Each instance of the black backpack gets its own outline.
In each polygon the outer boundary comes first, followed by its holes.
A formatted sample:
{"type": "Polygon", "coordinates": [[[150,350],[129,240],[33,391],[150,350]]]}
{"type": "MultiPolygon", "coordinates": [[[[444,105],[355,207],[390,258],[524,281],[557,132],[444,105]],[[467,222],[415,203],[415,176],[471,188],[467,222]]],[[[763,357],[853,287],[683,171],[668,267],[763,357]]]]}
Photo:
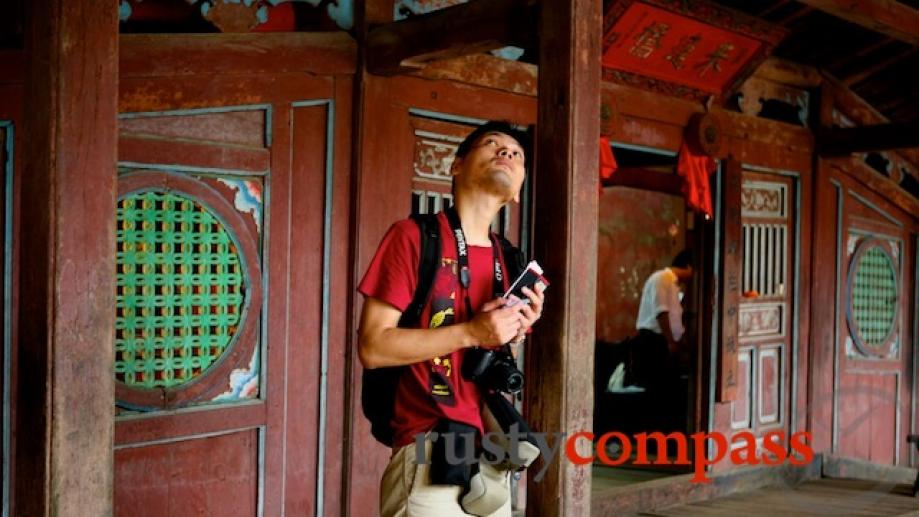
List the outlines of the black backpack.
{"type": "MultiPolygon", "coordinates": [[[[399,381],[406,366],[397,366],[363,370],[361,399],[364,416],[370,421],[372,434],[376,440],[387,446],[393,446],[393,433],[391,422],[394,412],[396,393],[399,381]]],[[[400,318],[398,326],[404,328],[416,328],[433,286],[434,278],[441,256],[440,231],[436,214],[412,214],[412,218],[420,229],[420,258],[418,270],[418,283],[411,302],[400,318]]],[[[514,279],[525,269],[525,259],[523,253],[503,237],[498,236],[509,279],[514,279]]]]}

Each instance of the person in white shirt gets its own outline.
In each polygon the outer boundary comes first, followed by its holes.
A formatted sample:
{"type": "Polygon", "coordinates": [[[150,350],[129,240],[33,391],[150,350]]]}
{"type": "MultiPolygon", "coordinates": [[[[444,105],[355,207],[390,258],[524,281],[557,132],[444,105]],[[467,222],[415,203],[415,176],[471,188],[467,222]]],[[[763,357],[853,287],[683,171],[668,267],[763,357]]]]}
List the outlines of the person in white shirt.
{"type": "Polygon", "coordinates": [[[635,343],[636,364],[635,379],[638,384],[650,390],[660,386],[658,379],[663,380],[663,373],[672,366],[672,358],[677,355],[684,332],[682,319],[681,290],[680,285],[688,282],[693,276],[692,255],[691,250],[683,250],[673,260],[671,266],[654,272],[646,281],[644,285],[636,325],[639,335],[635,343]]]}

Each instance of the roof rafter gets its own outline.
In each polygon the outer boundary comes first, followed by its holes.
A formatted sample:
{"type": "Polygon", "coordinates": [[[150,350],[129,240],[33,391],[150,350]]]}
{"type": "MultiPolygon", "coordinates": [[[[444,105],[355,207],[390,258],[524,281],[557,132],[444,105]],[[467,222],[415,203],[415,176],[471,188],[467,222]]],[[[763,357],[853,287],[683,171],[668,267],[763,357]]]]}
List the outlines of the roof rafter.
{"type": "Polygon", "coordinates": [[[818,153],[822,156],[841,156],[859,152],[865,152],[915,147],[919,147],[919,119],[905,123],[894,123],[880,124],[847,128],[837,128],[827,129],[818,134],[818,153]]]}
{"type": "Polygon", "coordinates": [[[802,3],[833,15],[837,17],[913,45],[919,45],[919,10],[913,8],[894,0],[797,0],[802,3]]]}

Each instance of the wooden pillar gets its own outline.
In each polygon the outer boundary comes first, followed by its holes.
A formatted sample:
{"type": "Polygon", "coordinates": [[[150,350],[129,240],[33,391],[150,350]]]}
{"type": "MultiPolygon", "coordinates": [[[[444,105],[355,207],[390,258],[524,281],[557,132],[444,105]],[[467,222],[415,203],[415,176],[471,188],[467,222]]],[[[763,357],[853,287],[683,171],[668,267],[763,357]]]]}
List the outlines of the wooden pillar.
{"type": "MultiPolygon", "coordinates": [[[[390,451],[372,437],[369,424],[362,412],[361,397],[362,367],[358,358],[358,343],[356,338],[363,298],[355,289],[364,271],[359,270],[356,261],[352,273],[353,287],[350,293],[352,304],[348,349],[345,370],[349,380],[346,384],[347,439],[344,452],[342,515],[376,515],[379,511],[379,492],[380,480],[388,462],[390,451]]],[[[374,110],[374,103],[379,101],[379,95],[373,96],[379,87],[373,89],[373,82],[384,80],[374,77],[366,71],[366,46],[367,34],[372,25],[387,23],[393,20],[394,0],[367,0],[355,3],[355,23],[353,32],[358,44],[358,62],[353,89],[352,160],[354,167],[353,186],[355,210],[352,215],[360,222],[360,191],[357,187],[363,174],[374,174],[365,165],[363,149],[365,140],[375,138],[373,132],[376,128],[373,113],[380,113],[379,109],[374,110]]],[[[360,239],[356,237],[353,243],[355,261],[359,257],[360,239]]]]}
{"type": "Polygon", "coordinates": [[[28,58],[21,179],[21,208],[17,224],[21,242],[18,323],[19,327],[16,397],[13,513],[17,515],[112,515],[114,379],[113,375],[115,220],[118,12],[117,2],[110,0],[34,0],[28,3],[26,42],[28,58]]]}
{"type": "MultiPolygon", "coordinates": [[[[544,314],[526,354],[528,378],[540,380],[531,383],[527,400],[527,416],[537,431],[573,433],[592,430],[593,388],[593,363],[595,335],[595,285],[597,261],[598,188],[598,142],[600,134],[600,52],[602,25],[600,0],[555,0],[540,2],[538,109],[536,150],[537,166],[534,184],[534,252],[552,281],[544,314]]],[[[559,454],[553,459],[541,481],[533,480],[542,465],[529,468],[527,512],[531,515],[552,516],[590,515],[591,465],[578,466],[565,459],[563,446],[559,454]]],[[[581,456],[590,457],[592,448],[589,440],[579,439],[577,450],[581,456]]]]}

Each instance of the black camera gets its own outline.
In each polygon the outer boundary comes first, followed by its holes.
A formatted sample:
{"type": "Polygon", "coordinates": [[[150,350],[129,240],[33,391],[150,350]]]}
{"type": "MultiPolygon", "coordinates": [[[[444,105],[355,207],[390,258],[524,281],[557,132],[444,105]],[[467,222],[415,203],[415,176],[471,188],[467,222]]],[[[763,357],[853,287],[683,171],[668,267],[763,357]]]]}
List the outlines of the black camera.
{"type": "Polygon", "coordinates": [[[515,360],[506,348],[499,349],[477,348],[468,351],[463,360],[462,374],[468,379],[473,381],[481,388],[511,394],[517,394],[522,390],[524,379],[523,374],[516,366],[515,360]]]}

